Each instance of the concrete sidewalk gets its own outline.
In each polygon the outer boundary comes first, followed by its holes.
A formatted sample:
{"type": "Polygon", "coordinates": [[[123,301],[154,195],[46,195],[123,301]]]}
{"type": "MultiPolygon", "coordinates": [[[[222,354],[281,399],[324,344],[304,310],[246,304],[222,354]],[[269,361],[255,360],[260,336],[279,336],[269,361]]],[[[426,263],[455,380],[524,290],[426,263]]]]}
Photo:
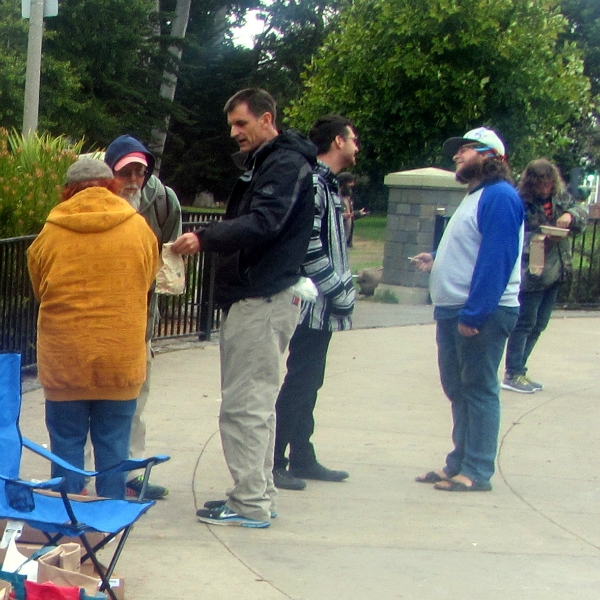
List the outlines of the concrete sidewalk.
{"type": "MultiPolygon", "coordinates": [[[[415,475],[441,466],[450,446],[450,411],[439,385],[431,308],[358,303],[356,325],[377,326],[333,335],[326,378],[317,406],[315,442],[320,460],[328,467],[347,469],[352,476],[344,483],[309,482],[305,491],[281,491],[278,517],[266,531],[202,525],[196,521],[194,512],[205,500],[221,498],[231,480],[222,456],[217,421],[219,406],[219,364],[217,343],[175,343],[156,357],[150,403],[147,409],[148,453],[169,453],[173,460],[155,469],[153,479],[171,488],[168,498],[159,502],[135,527],[116,570],[126,579],[126,600],[233,599],[256,600],[468,599],[497,600],[510,598],[532,600],[597,599],[600,593],[600,479],[598,475],[600,404],[600,319],[594,313],[573,315],[556,314],[530,360],[531,377],[546,384],[544,391],[529,395],[502,391],[503,415],[498,466],[492,493],[450,494],[413,481],[415,475]]],[[[41,389],[25,394],[21,422],[23,435],[46,442],[41,389]]],[[[33,458],[27,457],[23,477],[47,476],[33,458]]]]}

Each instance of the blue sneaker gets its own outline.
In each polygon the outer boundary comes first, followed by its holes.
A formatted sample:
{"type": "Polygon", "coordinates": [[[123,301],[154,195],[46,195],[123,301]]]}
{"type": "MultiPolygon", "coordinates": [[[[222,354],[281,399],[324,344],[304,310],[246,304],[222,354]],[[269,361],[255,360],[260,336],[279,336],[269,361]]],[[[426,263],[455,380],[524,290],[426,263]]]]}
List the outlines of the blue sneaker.
{"type": "MultiPolygon", "coordinates": [[[[204,503],[204,509],[219,509],[225,505],[228,500],[218,500],[208,501],[204,503]]],[[[272,519],[277,518],[279,512],[272,510],[270,512],[270,516],[272,519]]]]}
{"type": "Polygon", "coordinates": [[[201,509],[197,510],[196,515],[199,521],[204,523],[216,525],[225,525],[252,528],[265,528],[269,527],[271,523],[269,521],[265,522],[245,517],[234,512],[227,505],[223,505],[219,507],[211,509],[201,509]]]}

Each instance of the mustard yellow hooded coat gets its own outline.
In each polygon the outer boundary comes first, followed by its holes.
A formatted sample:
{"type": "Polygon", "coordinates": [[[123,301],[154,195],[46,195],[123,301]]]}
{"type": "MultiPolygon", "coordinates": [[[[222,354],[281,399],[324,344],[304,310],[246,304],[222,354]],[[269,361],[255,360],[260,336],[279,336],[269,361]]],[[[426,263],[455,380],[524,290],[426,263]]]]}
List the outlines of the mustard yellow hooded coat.
{"type": "Polygon", "coordinates": [[[148,291],[156,276],[158,255],[157,239],[143,218],[124,200],[102,187],[92,187],[82,191],[55,207],[50,213],[43,229],[28,250],[28,265],[34,292],[40,304],[38,323],[37,357],[39,377],[47,399],[54,401],[83,400],[130,400],[137,397],[145,376],[146,359],[145,338],[148,291]]]}

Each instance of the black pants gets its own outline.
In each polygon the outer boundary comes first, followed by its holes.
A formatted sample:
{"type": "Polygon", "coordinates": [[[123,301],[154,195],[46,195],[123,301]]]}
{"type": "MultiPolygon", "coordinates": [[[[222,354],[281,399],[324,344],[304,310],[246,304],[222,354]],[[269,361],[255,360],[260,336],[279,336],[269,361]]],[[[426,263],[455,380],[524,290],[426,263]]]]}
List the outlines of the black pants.
{"type": "Polygon", "coordinates": [[[313,329],[304,324],[299,324],[290,342],[287,364],[287,372],[276,403],[276,431],[274,461],[274,468],[286,468],[288,461],[285,456],[286,450],[289,445],[289,464],[291,469],[300,469],[312,466],[316,463],[316,455],[310,439],[314,431],[314,419],[313,414],[318,392],[323,383],[328,349],[332,332],[313,329]]]}

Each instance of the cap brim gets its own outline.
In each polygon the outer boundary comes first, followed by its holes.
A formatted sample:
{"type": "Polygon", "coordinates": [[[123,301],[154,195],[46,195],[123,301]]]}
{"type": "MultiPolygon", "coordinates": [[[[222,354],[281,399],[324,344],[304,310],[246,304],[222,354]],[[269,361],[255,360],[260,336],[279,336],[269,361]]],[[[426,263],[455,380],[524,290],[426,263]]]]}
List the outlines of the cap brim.
{"type": "Polygon", "coordinates": [[[459,148],[464,145],[473,142],[473,140],[469,140],[462,137],[454,137],[446,140],[443,145],[442,148],[443,153],[451,157],[455,155],[459,148]]]}
{"type": "Polygon", "coordinates": [[[141,164],[146,167],[148,167],[148,163],[146,158],[139,157],[135,156],[127,156],[122,159],[115,164],[114,170],[119,171],[126,166],[130,164],[135,163],[141,164]]]}

